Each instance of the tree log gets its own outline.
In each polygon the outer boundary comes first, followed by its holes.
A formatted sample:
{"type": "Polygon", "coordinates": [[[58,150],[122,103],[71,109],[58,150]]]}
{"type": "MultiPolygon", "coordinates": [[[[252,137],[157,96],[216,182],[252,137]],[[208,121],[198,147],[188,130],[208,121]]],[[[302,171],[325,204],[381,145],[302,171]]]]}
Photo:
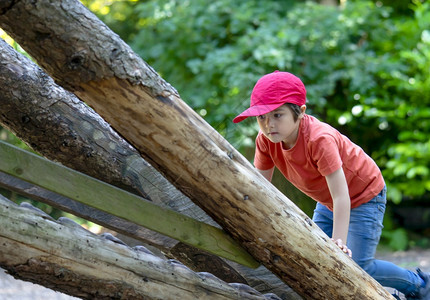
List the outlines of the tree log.
{"type": "Polygon", "coordinates": [[[155,256],[149,251],[142,247],[131,248],[108,235],[108,239],[93,234],[71,220],[64,218],[55,221],[44,214],[25,207],[20,207],[0,195],[0,242],[1,246],[0,265],[16,278],[34,282],[64,293],[85,299],[256,299],[280,299],[272,294],[264,295],[244,284],[229,284],[208,273],[196,273],[175,260],[164,260],[155,256]]]}
{"type": "MultiPolygon", "coordinates": [[[[212,225],[218,226],[211,218],[172,185],[142,158],[136,150],[124,140],[96,113],[72,94],[65,91],[53,82],[51,78],[27,58],[19,54],[2,40],[0,41],[0,122],[38,152],[47,157],[79,171],[135,193],[163,206],[212,225]]],[[[178,259],[194,270],[210,272],[225,281],[249,283],[263,293],[273,292],[283,299],[300,299],[298,295],[263,266],[255,270],[224,260],[142,227],[88,207],[65,197],[60,196],[25,182],[0,174],[0,184],[32,199],[43,202],[91,221],[136,239],[148,246],[155,246],[169,257],[178,259]]]]}
{"type": "Polygon", "coordinates": [[[393,297],[339,249],[330,240],[305,214],[260,175],[244,157],[182,101],[178,93],[134,53],[123,41],[77,1],[20,1],[6,7],[4,0],[0,4],[3,13],[0,17],[0,24],[59,84],[71,90],[100,114],[154,166],[179,189],[206,212],[249,251],[252,255],[304,297],[308,299],[388,299],[393,297]]]}

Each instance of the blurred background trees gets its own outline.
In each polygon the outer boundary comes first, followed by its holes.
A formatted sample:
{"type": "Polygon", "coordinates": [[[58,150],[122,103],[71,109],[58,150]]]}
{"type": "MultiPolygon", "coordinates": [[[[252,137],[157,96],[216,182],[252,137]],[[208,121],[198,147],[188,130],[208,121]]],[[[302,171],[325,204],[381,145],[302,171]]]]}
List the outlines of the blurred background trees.
{"type": "MultiPolygon", "coordinates": [[[[172,0],[134,1],[82,0],[82,2],[124,40],[165,79],[173,85],[187,103],[249,159],[253,158],[254,139],[258,129],[256,122],[251,119],[235,125],[230,120],[249,105],[249,96],[256,80],[264,74],[277,70],[292,72],[300,77],[307,87],[308,107],[307,112],[339,129],[373,157],[383,172],[388,188],[389,208],[385,222],[384,239],[393,249],[404,249],[411,245],[429,246],[430,232],[426,231],[430,224],[430,138],[430,4],[425,1],[342,1],[333,5],[301,1],[240,1],[212,0],[176,1],[172,0]]],[[[274,184],[302,208],[310,216],[315,203],[287,184],[278,174],[274,179],[274,184]]]]}

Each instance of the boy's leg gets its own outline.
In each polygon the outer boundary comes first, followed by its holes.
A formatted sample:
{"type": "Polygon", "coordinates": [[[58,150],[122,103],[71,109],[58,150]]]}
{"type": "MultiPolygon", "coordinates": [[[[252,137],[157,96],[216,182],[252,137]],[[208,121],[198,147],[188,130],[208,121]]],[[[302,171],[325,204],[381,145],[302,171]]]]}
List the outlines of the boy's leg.
{"type": "MultiPolygon", "coordinates": [[[[347,243],[348,248],[352,251],[353,260],[358,264],[370,275],[378,281],[381,285],[394,288],[407,295],[413,292],[417,292],[422,284],[421,278],[416,274],[408,270],[399,267],[389,262],[374,259],[377,245],[379,241],[382,229],[382,222],[385,211],[386,197],[386,189],[384,188],[382,192],[369,202],[351,210],[350,224],[347,243]]],[[[330,237],[332,236],[333,222],[333,214],[328,208],[318,202],[313,217],[313,221],[330,237]]]]}
{"type": "Polygon", "coordinates": [[[351,250],[353,259],[370,275],[378,281],[381,285],[394,288],[407,295],[414,292],[418,291],[423,282],[419,276],[413,272],[399,267],[392,263],[374,259],[376,248],[378,244],[383,226],[382,223],[385,211],[386,199],[386,189],[384,188],[377,196],[367,203],[351,210],[350,223],[347,245],[351,250]]]}

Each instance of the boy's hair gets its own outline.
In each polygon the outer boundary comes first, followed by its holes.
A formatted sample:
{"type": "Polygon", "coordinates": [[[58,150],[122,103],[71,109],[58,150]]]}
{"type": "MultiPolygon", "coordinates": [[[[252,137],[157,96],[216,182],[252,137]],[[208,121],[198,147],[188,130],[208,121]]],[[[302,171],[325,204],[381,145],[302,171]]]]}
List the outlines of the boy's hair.
{"type": "Polygon", "coordinates": [[[291,103],[285,103],[284,105],[288,107],[292,112],[293,114],[294,122],[297,122],[298,118],[298,116],[302,113],[299,105],[291,103]]]}

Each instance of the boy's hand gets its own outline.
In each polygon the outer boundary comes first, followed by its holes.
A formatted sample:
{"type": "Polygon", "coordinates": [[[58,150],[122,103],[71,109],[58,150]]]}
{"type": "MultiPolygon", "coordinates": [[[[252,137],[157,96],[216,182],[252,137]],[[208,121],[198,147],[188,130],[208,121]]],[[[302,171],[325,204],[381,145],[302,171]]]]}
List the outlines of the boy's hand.
{"type": "Polygon", "coordinates": [[[349,257],[352,257],[352,251],[344,244],[343,243],[341,239],[334,240],[333,238],[331,239],[344,253],[348,254],[349,257]]]}

